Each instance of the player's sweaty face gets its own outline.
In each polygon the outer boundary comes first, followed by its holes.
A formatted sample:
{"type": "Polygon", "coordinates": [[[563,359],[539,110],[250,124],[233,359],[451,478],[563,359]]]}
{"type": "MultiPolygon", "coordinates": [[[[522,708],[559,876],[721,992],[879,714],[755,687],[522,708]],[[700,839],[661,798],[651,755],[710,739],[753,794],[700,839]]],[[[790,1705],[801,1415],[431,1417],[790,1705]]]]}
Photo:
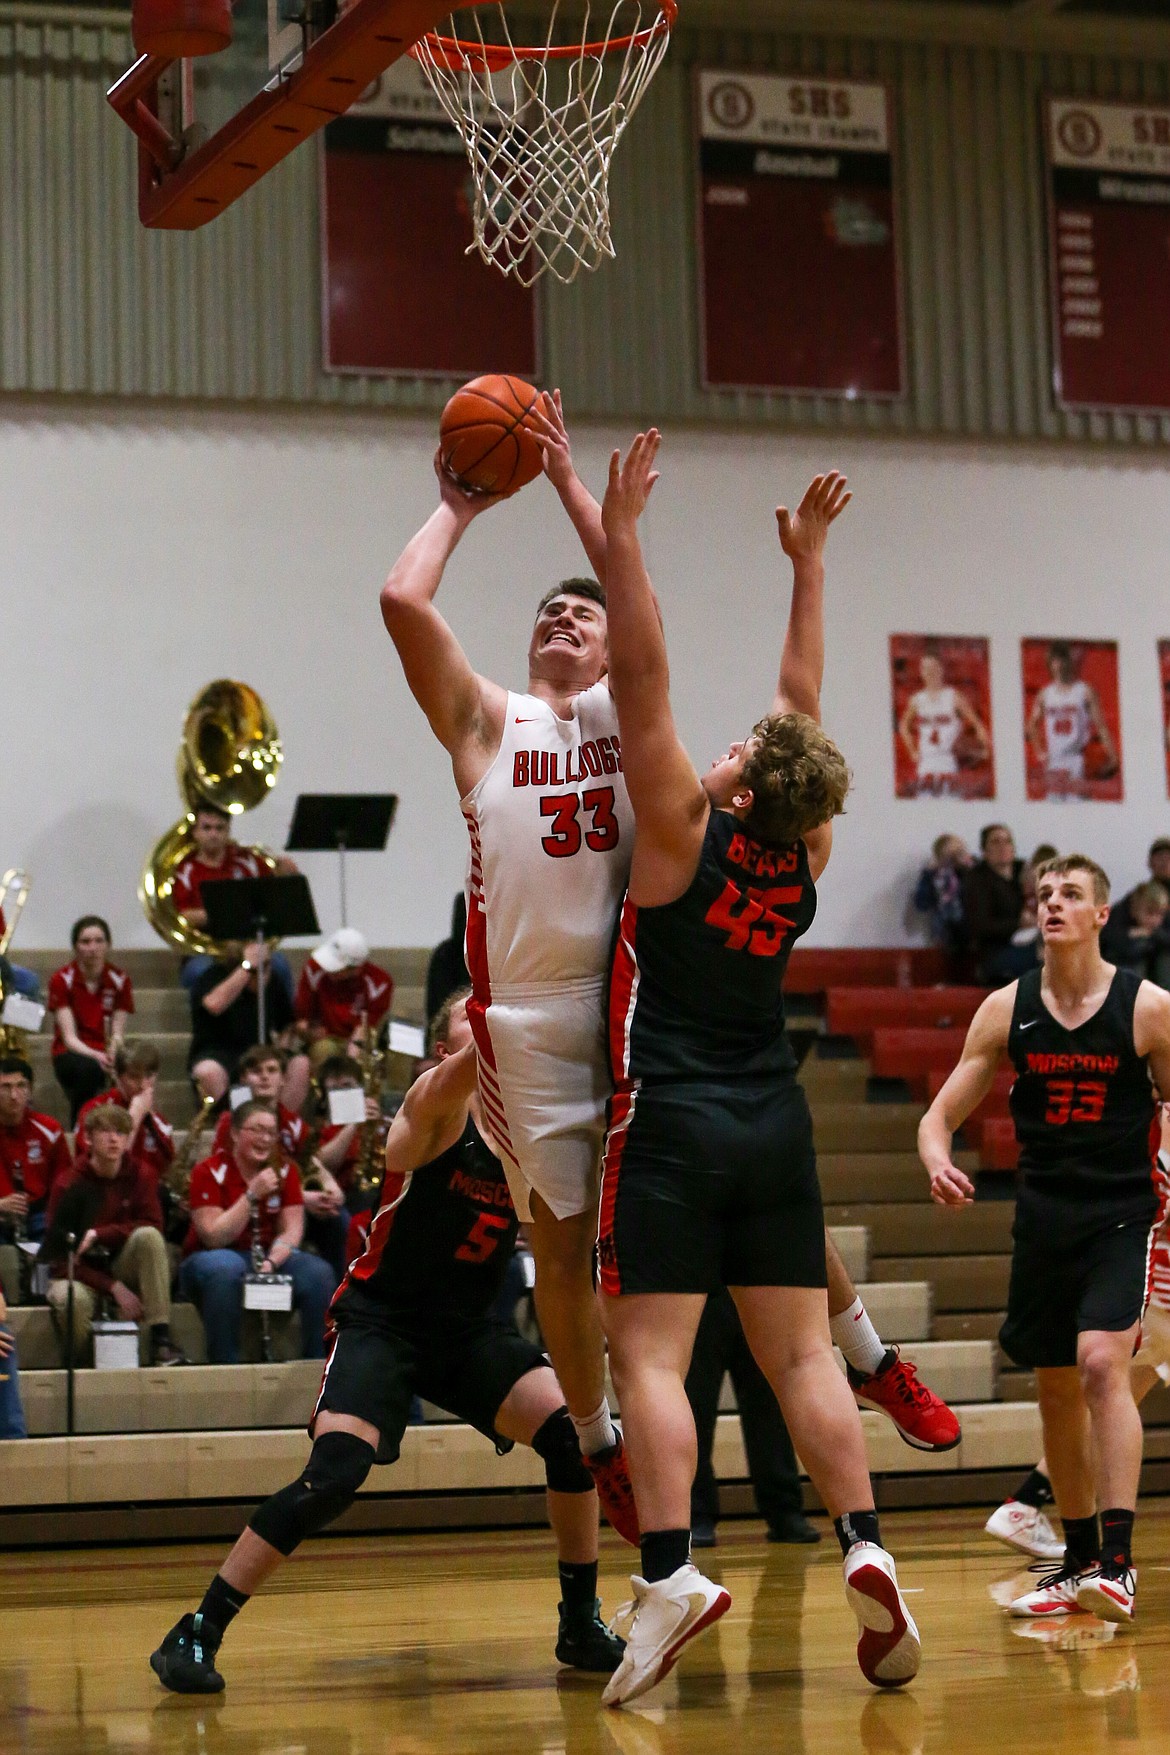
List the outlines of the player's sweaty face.
{"type": "Polygon", "coordinates": [[[565,662],[592,682],[599,680],[606,667],[606,619],[604,610],[591,600],[568,594],[552,598],[537,616],[529,649],[529,666],[541,667],[551,658],[563,669],[565,662]]]}
{"type": "Polygon", "coordinates": [[[1037,919],[1044,941],[1063,944],[1087,942],[1099,930],[1108,914],[1108,908],[1095,902],[1091,877],[1088,873],[1074,872],[1043,877],[1039,884],[1037,894],[1037,919]]]}

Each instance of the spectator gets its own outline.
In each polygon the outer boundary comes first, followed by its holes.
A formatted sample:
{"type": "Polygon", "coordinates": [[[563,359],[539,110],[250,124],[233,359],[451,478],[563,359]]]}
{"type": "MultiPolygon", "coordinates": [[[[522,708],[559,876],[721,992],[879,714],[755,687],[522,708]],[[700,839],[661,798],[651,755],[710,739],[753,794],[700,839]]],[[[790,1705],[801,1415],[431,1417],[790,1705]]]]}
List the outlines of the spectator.
{"type": "Polygon", "coordinates": [[[49,1194],[54,1183],[72,1170],[73,1165],[64,1131],[55,1119],[30,1108],[34,1074],[30,1064],[18,1056],[0,1056],[0,1240],[12,1244],[20,1234],[35,1242],[44,1235],[49,1194]]]}
{"type": "Polygon", "coordinates": [[[308,1035],[312,1066],[343,1052],[368,1027],[374,1040],[389,1012],[395,985],[391,976],[370,961],[366,937],[354,929],[341,928],[314,951],[304,965],[294,1000],[295,1018],[308,1035]]]}
{"type": "MultiPolygon", "coordinates": [[[[5,995],[15,992],[39,1003],[41,995],[40,980],[34,971],[9,961],[8,956],[0,956],[0,987],[5,995]]],[[[3,907],[0,907],[0,942],[3,941],[6,925],[3,907]]]]}
{"type": "Polygon", "coordinates": [[[180,1287],[201,1307],[211,1363],[238,1363],[244,1279],[252,1269],[253,1240],[261,1254],[259,1272],[289,1273],[293,1283],[293,1301],[301,1316],[303,1356],[324,1357],[324,1318],[336,1283],[332,1271],[321,1258],[302,1252],[304,1212],[300,1179],[295,1165],[280,1152],[277,1118],[262,1104],[248,1100],[231,1117],[230,1148],[214,1153],[194,1168],[188,1197],[192,1216],[192,1248],[181,1268],[180,1287]]]}
{"type": "Polygon", "coordinates": [[[981,858],[963,875],[962,896],[969,940],[975,961],[977,980],[989,986],[1003,985],[1036,963],[1035,945],[1014,946],[1012,940],[1022,925],[1026,925],[1022,862],[1016,855],[1013,835],[1005,825],[993,824],[983,828],[980,838],[981,858]]]}
{"type": "MultiPolygon", "coordinates": [[[[1130,966],[1128,959],[1132,944],[1132,935],[1137,924],[1134,904],[1141,891],[1147,891],[1145,909],[1146,919],[1150,918],[1152,899],[1148,896],[1148,886],[1153,881],[1170,891],[1170,838],[1158,837],[1147,851],[1149,878],[1121,897],[1111,908],[1110,916],[1101,934],[1101,953],[1106,960],[1121,966],[1130,966]]],[[[1154,941],[1148,966],[1150,977],[1165,986],[1170,976],[1170,922],[1164,919],[1154,932],[1154,941]]]]}
{"type": "Polygon", "coordinates": [[[953,974],[959,974],[966,949],[967,940],[962,891],[962,879],[973,863],[972,855],[960,836],[944,833],[933,842],[931,860],[920,872],[915,888],[913,900],[915,908],[927,917],[933,941],[947,949],[953,974]]]}
{"type": "MultiPolygon", "coordinates": [[[[81,1348],[88,1339],[100,1297],[111,1299],[121,1319],[148,1325],[153,1365],[171,1366],[189,1363],[172,1341],[169,1327],[170,1271],[156,1186],[149,1172],[135,1163],[128,1152],[134,1125],[127,1110],[112,1103],[92,1107],[86,1119],[87,1159],[83,1167],[54,1183],[49,1209],[50,1228],[58,1205],[74,1189],[85,1188],[94,1203],[94,1216],[77,1249],[75,1263],[74,1347],[81,1348]]],[[[49,1303],[59,1314],[67,1308],[68,1294],[65,1260],[55,1260],[50,1267],[49,1303]]]]}
{"type": "Polygon", "coordinates": [[[426,1020],[429,1028],[444,1002],[451,994],[469,985],[469,976],[465,960],[464,948],[466,932],[466,899],[462,891],[455,896],[452,912],[450,936],[433,950],[427,969],[425,1000],[426,1020]]]}
{"type": "MultiPolygon", "coordinates": [[[[191,988],[192,1035],[188,1059],[192,1077],[201,1094],[220,1100],[228,1091],[233,1072],[245,1051],[259,1043],[258,977],[256,971],[260,945],[244,946],[239,960],[221,960],[210,963],[191,988]]],[[[292,1000],[269,966],[265,986],[266,1032],[270,1042],[292,1025],[292,1000]]],[[[299,1084],[302,1102],[308,1085],[308,1058],[302,1055],[292,1057],[286,1069],[285,1100],[293,1083],[299,1084]]]]}
{"type": "MultiPolygon", "coordinates": [[[[242,847],[229,837],[230,818],[229,813],[209,803],[196,809],[192,831],[195,848],[175,869],[171,900],[190,925],[205,932],[208,915],[203,901],[202,884],[206,882],[268,875],[269,868],[253,849],[242,847]]],[[[202,953],[183,958],[179,976],[183,986],[191,990],[213,964],[213,957],[202,953]]],[[[271,953],[271,968],[291,1001],[293,986],[290,966],[281,952],[271,953]]],[[[276,872],[287,875],[297,872],[293,861],[283,858],[276,862],[276,872]]]]}
{"type": "Polygon", "coordinates": [[[723,1377],[730,1373],[735,1391],[749,1471],[760,1512],[767,1522],[769,1542],[812,1543],[820,1540],[819,1533],[804,1515],[799,1473],[792,1444],[775,1396],[748,1348],[732,1296],[725,1288],[709,1296],[699,1324],[685,1387],[695,1419],[697,1442],[697,1463],[691,1498],[692,1546],[715,1546],[719,1510],[718,1489],[712,1465],[712,1449],[723,1377]]]}
{"type": "Polygon", "coordinates": [[[48,1009],[54,1013],[56,1026],[52,1049],[54,1072],[71,1105],[71,1127],[75,1127],[81,1106],[108,1086],[113,1070],[113,1051],[124,1035],[126,1018],[135,1011],[131,978],[107,960],[111,942],[110,930],[103,918],[89,914],[76,921],[70,933],[75,960],[54,973],[49,984],[48,1009]]]}
{"type": "Polygon", "coordinates": [[[1127,969],[1143,978],[1159,979],[1158,964],[1165,941],[1166,918],[1170,912],[1170,895],[1161,883],[1151,880],[1138,886],[1126,896],[1128,927],[1111,934],[1108,959],[1118,967],[1127,969]]]}
{"type": "MultiPolygon", "coordinates": [[[[351,1211],[360,1211],[368,1202],[364,1197],[360,1207],[355,1209],[349,1197],[354,1191],[354,1173],[362,1151],[365,1125],[360,1123],[334,1124],[328,1118],[330,1093],[337,1090],[362,1088],[361,1069],[351,1057],[339,1055],[322,1062],[317,1073],[323,1119],[318,1135],[316,1158],[329,1171],[343,1191],[351,1211]]],[[[374,1096],[365,1098],[366,1123],[380,1123],[384,1116],[374,1096]]]]}
{"type": "Polygon", "coordinates": [[[174,1129],[154,1108],[157,1078],[161,1062],[158,1050],[151,1042],[124,1042],[118,1045],[114,1057],[115,1082],[112,1087],[83,1106],[78,1117],[76,1156],[78,1168],[82,1167],[88,1156],[88,1137],[85,1127],[87,1116],[97,1105],[113,1104],[128,1111],[133,1127],[128,1154],[131,1160],[152,1178],[156,1187],[165,1176],[175,1158],[174,1129]]]}
{"type": "MultiPolygon", "coordinates": [[[[285,1053],[277,1047],[257,1044],[249,1048],[239,1059],[234,1074],[237,1085],[246,1087],[252,1100],[263,1102],[277,1116],[281,1150],[302,1169],[311,1143],[309,1126],[297,1111],[281,1101],[287,1061],[285,1053]]],[[[226,1111],[218,1117],[212,1143],[212,1153],[230,1149],[232,1117],[226,1111]]]]}
{"type": "Polygon", "coordinates": [[[0,1289],[0,1440],[28,1437],[19,1388],[19,1380],[15,1340],[8,1319],[7,1306],[2,1286],[0,1289]]]}

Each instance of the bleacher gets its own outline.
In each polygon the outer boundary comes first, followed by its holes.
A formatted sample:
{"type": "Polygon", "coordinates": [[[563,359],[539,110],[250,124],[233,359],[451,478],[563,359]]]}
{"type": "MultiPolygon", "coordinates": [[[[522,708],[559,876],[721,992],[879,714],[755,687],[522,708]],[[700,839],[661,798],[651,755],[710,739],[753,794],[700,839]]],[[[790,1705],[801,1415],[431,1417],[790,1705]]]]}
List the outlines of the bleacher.
{"type": "MultiPolygon", "coordinates": [[[[943,972],[934,953],[897,950],[796,950],[790,967],[801,1030],[814,1038],[800,1072],[813,1112],[827,1219],[880,1333],[916,1360],[924,1379],[955,1406],[964,1426],[960,1447],[939,1457],[910,1450],[880,1415],[862,1414],[879,1505],[990,1502],[1035,1460],[1041,1444],[1033,1381],[1002,1358],[996,1340],[1008,1283],[1011,1201],[987,1199],[957,1214],[933,1206],[914,1144],[922,1106],[954,1059],[978,993],[933,985],[943,972]]],[[[277,1362],[259,1363],[258,1336],[251,1334],[252,1362],[230,1367],[76,1373],[75,1437],[65,1437],[65,1373],[47,1308],[14,1310],[30,1439],[0,1447],[0,1541],[225,1534],[239,1528],[250,1504],[284,1482],[308,1453],[302,1428],[317,1389],[319,1366],[296,1358],[295,1318],[277,1321],[277,1362]]],[[[542,1516],[542,1465],[525,1449],[500,1460],[476,1433],[426,1408],[426,1422],[408,1431],[401,1460],[392,1471],[376,1470],[348,1521],[363,1528],[520,1522],[542,1516]]],[[[185,1074],[187,1000],[174,983],[174,960],[162,950],[114,953],[136,982],[135,1033],[154,1039],[164,1056],[159,1106],[181,1126],[193,1108],[185,1074]]],[[[715,1462],[728,1511],[751,1504],[739,1425],[728,1387],[717,1433],[715,1462]]],[[[372,953],[396,978],[395,1016],[421,1022],[426,952],[391,949],[372,953]]],[[[1146,1486],[1170,1488],[1170,1394],[1158,1389],[1142,1407],[1148,1428],[1146,1486]]],[[[65,1118],[44,1037],[35,1043],[35,1105],[65,1118]]],[[[172,1308],[175,1336],[192,1358],[205,1356],[197,1311],[181,1303],[172,1308]]],[[[985,1154],[1006,1112],[1006,1084],[992,1093],[980,1138],[985,1154]]],[[[22,959],[46,976],[65,954],[25,953],[22,959]]],[[[970,1138],[958,1161],[972,1174],[981,1164],[970,1138]]]]}

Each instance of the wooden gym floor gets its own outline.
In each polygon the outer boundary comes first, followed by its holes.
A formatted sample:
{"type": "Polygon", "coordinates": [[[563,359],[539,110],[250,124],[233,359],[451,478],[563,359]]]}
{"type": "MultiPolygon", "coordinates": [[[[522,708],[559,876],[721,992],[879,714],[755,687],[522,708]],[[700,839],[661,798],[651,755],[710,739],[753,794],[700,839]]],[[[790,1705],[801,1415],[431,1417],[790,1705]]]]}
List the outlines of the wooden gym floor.
{"type": "MultiPolygon", "coordinates": [[[[0,1752],[5,1755],[474,1755],[746,1755],[1008,1755],[1091,1755],[1118,1747],[1131,1755],[1163,1755],[1170,1746],[1170,1503],[1153,1500],[1139,1521],[1139,1622],[1115,1631],[1082,1615],[1039,1626],[1010,1622],[990,1594],[1018,1574],[1011,1555],[980,1535],[982,1513],[951,1512],[887,1514],[882,1523],[925,1639],[925,1660],[917,1682],[899,1695],[874,1693],[855,1669],[854,1623],[843,1602],[836,1544],[830,1532],[817,1548],[769,1547],[759,1523],[724,1523],[718,1549],[699,1557],[733,1594],[733,1608],[715,1631],[697,1642],[662,1688],[629,1710],[601,1710],[598,1679],[557,1673],[552,1653],[557,1593],[549,1538],[539,1532],[325,1539],[307,1544],[231,1629],[221,1656],[228,1692],[212,1701],[166,1695],[147,1667],[148,1652],[182,1611],[195,1605],[223,1550],[218,1545],[0,1554],[0,1752]]],[[[630,1552],[607,1532],[602,1555],[603,1604],[607,1614],[625,1594],[630,1552]]]]}

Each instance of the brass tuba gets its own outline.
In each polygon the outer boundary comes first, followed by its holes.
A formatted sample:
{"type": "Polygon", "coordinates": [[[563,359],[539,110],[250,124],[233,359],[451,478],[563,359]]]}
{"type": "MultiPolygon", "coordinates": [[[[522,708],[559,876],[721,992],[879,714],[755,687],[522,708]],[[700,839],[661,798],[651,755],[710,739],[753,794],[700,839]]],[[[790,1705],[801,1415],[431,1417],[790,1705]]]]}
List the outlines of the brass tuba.
{"type": "MultiPolygon", "coordinates": [[[[227,811],[234,818],[258,805],[276,783],[283,754],[275,723],[261,696],[247,684],[223,678],[207,685],[193,701],[186,714],[177,760],[177,779],[186,813],[155,843],[146,860],[139,883],[139,895],[148,921],[165,942],[188,954],[225,955],[226,947],[187,920],[174,904],[172,893],[176,869],[194,849],[193,830],[195,811],[206,803],[227,811]]],[[[277,861],[264,848],[251,849],[272,870],[277,861]]]]}

